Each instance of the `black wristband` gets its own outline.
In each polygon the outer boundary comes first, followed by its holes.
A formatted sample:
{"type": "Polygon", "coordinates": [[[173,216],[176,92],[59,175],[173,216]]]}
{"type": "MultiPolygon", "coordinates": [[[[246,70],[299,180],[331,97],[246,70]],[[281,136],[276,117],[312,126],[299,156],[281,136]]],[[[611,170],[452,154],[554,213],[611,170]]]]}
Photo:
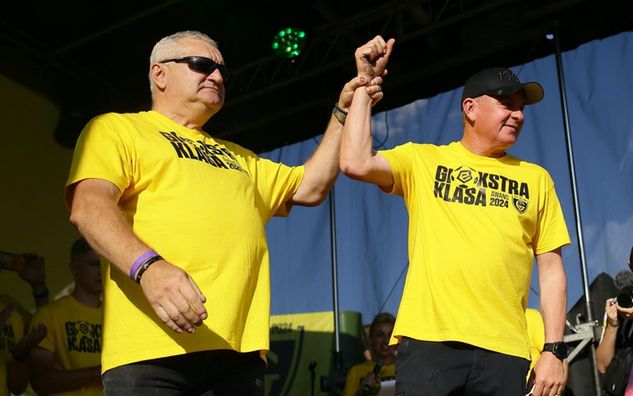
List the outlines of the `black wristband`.
{"type": "Polygon", "coordinates": [[[343,125],[345,123],[348,112],[343,109],[339,107],[337,103],[335,103],[333,109],[332,108],[332,113],[337,120],[343,125]]]}
{"type": "Polygon", "coordinates": [[[151,257],[144,262],[143,263],[136,274],[135,279],[136,283],[140,284],[140,283],[142,276],[147,269],[154,263],[158,261],[163,259],[160,255],[156,255],[151,257]]]}

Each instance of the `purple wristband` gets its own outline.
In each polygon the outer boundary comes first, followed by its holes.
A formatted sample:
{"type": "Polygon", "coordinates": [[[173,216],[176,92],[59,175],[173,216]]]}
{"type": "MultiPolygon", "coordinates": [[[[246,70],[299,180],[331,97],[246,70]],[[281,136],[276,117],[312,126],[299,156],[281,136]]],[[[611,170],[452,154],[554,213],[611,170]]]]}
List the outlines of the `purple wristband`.
{"type": "Polygon", "coordinates": [[[135,280],[135,276],[142,264],[150,258],[155,256],[159,256],[157,252],[153,250],[149,250],[137,258],[133,263],[130,269],[130,271],[129,275],[131,279],[135,280]]]}

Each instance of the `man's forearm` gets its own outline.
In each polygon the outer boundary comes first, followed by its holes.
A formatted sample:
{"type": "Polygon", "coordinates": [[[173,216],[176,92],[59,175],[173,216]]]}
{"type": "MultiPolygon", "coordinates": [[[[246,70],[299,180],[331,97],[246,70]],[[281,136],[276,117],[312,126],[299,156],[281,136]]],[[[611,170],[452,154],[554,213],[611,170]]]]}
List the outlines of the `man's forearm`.
{"type": "Polygon", "coordinates": [[[357,89],[354,94],[353,100],[350,109],[350,113],[347,118],[341,145],[340,169],[349,176],[354,177],[365,173],[363,170],[372,157],[371,116],[371,99],[364,89],[357,89]]]}
{"type": "Polygon", "coordinates": [[[615,353],[615,345],[617,333],[618,328],[607,325],[602,338],[596,350],[596,364],[597,368],[600,373],[605,373],[612,360],[615,353]]]}
{"type": "Polygon", "coordinates": [[[45,282],[41,284],[32,284],[32,294],[36,307],[39,307],[48,303],[49,301],[49,291],[45,282]]]}
{"type": "Polygon", "coordinates": [[[120,270],[127,274],[134,260],[150,248],[135,235],[116,203],[112,198],[97,192],[83,181],[77,186],[71,212],[71,221],[99,255],[104,257],[120,270]]]}
{"type": "Polygon", "coordinates": [[[541,311],[543,318],[545,330],[545,342],[554,342],[563,340],[566,312],[566,278],[562,262],[560,255],[560,251],[547,253],[537,257],[538,268],[539,272],[539,284],[541,299],[541,311]]]}
{"type": "Polygon", "coordinates": [[[342,126],[338,120],[333,116],[331,116],[327,127],[321,142],[312,156],[305,164],[303,180],[299,189],[293,198],[293,203],[309,206],[321,203],[327,195],[335,181],[339,171],[338,165],[342,132],[342,126]]]}

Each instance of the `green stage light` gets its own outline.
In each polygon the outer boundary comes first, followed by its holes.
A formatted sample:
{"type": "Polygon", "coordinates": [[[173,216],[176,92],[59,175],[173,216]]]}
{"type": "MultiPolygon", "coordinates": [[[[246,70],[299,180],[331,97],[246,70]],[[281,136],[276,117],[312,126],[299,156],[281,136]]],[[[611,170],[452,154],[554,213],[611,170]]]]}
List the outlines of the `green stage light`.
{"type": "Polygon", "coordinates": [[[288,58],[293,58],[298,56],[306,45],[306,33],[298,28],[287,27],[281,30],[273,37],[272,48],[276,55],[288,58]]]}

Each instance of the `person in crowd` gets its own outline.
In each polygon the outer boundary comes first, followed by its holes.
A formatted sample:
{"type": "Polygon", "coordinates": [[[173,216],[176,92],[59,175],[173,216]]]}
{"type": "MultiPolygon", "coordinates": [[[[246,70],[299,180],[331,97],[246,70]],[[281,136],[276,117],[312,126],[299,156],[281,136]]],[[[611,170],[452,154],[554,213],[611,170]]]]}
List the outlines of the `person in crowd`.
{"type": "Polygon", "coordinates": [[[78,238],[71,247],[69,268],[74,280],[75,287],[72,293],[39,308],[31,321],[31,327],[45,326],[48,330],[46,335],[30,353],[30,362],[32,370],[32,386],[37,393],[51,395],[103,395],[100,374],[100,365],[102,326],[102,286],[100,258],[84,238],[78,238]]]}
{"type": "MultiPolygon", "coordinates": [[[[344,129],[339,169],[351,178],[377,185],[385,192],[403,196],[409,213],[409,268],[393,334],[398,341],[396,393],[408,396],[427,395],[524,395],[531,389],[535,396],[561,394],[567,381],[563,365],[567,352],[563,338],[566,310],[566,278],[560,249],[571,242],[552,180],[546,169],[509,155],[506,151],[517,142],[524,123],[524,107],[543,100],[543,88],[536,82],[523,83],[508,68],[490,68],[476,73],[465,82],[461,103],[463,131],[462,140],[443,145],[408,143],[392,149],[373,152],[371,132],[371,98],[361,89],[356,89],[344,129]],[[544,351],[534,366],[534,387],[527,390],[526,377],[529,365],[529,344],[524,314],[528,298],[530,279],[534,258],[538,268],[541,310],[545,329],[544,351]]],[[[357,57],[369,51],[359,47],[357,57]]]]}
{"type": "Polygon", "coordinates": [[[625,300],[626,295],[631,296],[633,292],[633,276],[632,272],[633,246],[627,264],[629,269],[619,272],[616,276],[615,283],[618,290],[622,295],[623,300],[619,303],[616,297],[610,298],[605,301],[605,314],[603,322],[603,329],[599,343],[596,348],[596,364],[598,372],[606,375],[604,386],[608,395],[624,395],[629,396],[633,395],[633,382],[631,376],[630,369],[625,372],[621,370],[613,370],[616,360],[618,366],[629,367],[633,358],[633,306],[625,300]]]}
{"type": "MultiPolygon", "coordinates": [[[[21,394],[27,389],[30,378],[30,368],[28,361],[30,350],[40,342],[46,334],[45,326],[37,326],[31,331],[26,331],[32,315],[10,296],[5,294],[0,294],[0,396],[4,396],[10,393],[21,394]]],[[[0,251],[0,269],[13,271],[17,272],[21,279],[28,283],[31,288],[35,306],[40,306],[48,302],[48,289],[46,284],[44,259],[35,253],[17,254],[4,251],[0,251]]]]}
{"type": "Polygon", "coordinates": [[[8,396],[10,391],[11,394],[22,394],[27,388],[30,378],[30,367],[28,363],[28,358],[31,350],[45,337],[47,329],[41,325],[24,334],[24,324],[22,315],[16,312],[15,305],[7,304],[0,300],[0,396],[8,396]]]}
{"type": "Polygon", "coordinates": [[[389,342],[395,322],[395,318],[389,313],[384,312],[376,315],[372,321],[369,329],[368,340],[368,346],[371,353],[371,359],[359,364],[352,366],[347,373],[343,396],[367,396],[377,394],[380,388],[381,381],[395,379],[395,347],[389,345],[389,342]]]}
{"type": "Polygon", "coordinates": [[[152,96],[152,111],[129,114],[103,114],[90,121],[79,137],[66,187],[66,201],[71,210],[71,221],[108,263],[105,278],[103,378],[105,394],[171,394],[182,391],[187,394],[262,395],[265,364],[262,355],[269,347],[269,260],[264,226],[273,215],[286,216],[293,205],[315,206],[324,200],[338,173],[338,159],[342,129],[354,89],[363,88],[373,104],[382,98],[380,86],[389,54],[382,51],[377,37],[365,44],[368,54],[356,60],[358,68],[371,69],[371,80],[360,74],[345,84],[337,100],[318,149],[304,165],[293,167],[267,160],[234,143],[214,138],[203,127],[223,107],[228,70],[218,44],[202,32],[184,31],[163,38],[153,48],[149,63],[149,77],[152,96]]]}

